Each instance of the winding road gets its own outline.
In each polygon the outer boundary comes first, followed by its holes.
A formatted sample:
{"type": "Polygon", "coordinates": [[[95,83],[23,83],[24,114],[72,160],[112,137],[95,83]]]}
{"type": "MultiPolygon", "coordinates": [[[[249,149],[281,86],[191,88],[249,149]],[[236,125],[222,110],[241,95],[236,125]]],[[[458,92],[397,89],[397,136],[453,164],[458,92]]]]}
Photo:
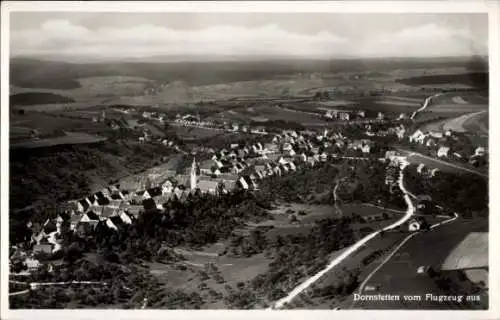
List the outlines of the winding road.
{"type": "Polygon", "coordinates": [[[429,105],[432,99],[437,97],[443,94],[441,93],[437,93],[437,94],[427,97],[424,101],[424,103],[421,108],[417,109],[415,112],[414,111],[410,117],[411,120],[413,120],[416,115],[420,112],[424,111],[429,105]]]}
{"type": "Polygon", "coordinates": [[[268,310],[280,309],[291,301],[324,275],[342,262],[352,254],[365,245],[371,240],[377,236],[383,231],[387,231],[395,228],[407,222],[415,213],[415,207],[410,197],[411,193],[404,187],[404,170],[410,163],[403,161],[400,167],[400,172],[398,180],[398,185],[404,195],[405,202],[407,203],[407,209],[406,213],[402,218],[390,225],[380,229],[368,235],[345,250],[342,254],[335,258],[323,269],[293,289],[288,295],[274,303],[268,310]]]}
{"type": "MultiPolygon", "coordinates": [[[[398,252],[401,247],[412,238],[417,235],[421,234],[421,231],[412,233],[404,238],[388,256],[368,275],[358,288],[357,293],[361,295],[364,290],[366,285],[379,270],[398,252]]],[[[440,226],[451,222],[455,220],[459,217],[457,213],[454,213],[454,217],[440,222],[430,226],[430,230],[440,226]]],[[[356,303],[356,300],[353,300],[350,309],[354,307],[356,303]]]]}

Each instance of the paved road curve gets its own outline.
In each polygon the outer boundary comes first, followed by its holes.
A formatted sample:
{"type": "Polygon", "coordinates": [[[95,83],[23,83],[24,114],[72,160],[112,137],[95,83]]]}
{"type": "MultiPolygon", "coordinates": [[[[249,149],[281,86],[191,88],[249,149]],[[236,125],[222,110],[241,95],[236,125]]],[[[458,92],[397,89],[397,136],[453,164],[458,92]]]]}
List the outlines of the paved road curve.
{"type": "MultiPolygon", "coordinates": [[[[420,232],[412,233],[402,240],[398,246],[384,259],[382,263],[373,270],[365,279],[359,287],[357,291],[358,294],[362,294],[367,284],[372,278],[386,263],[390,261],[403,245],[416,235],[420,234],[420,232]]],[[[430,230],[440,226],[451,222],[457,219],[458,215],[454,212],[454,217],[435,224],[430,227],[430,230]]],[[[351,310],[357,302],[354,299],[351,305],[351,310]]]]}
{"type": "Polygon", "coordinates": [[[407,161],[401,164],[398,184],[404,195],[404,198],[407,204],[407,209],[406,213],[402,218],[390,225],[384,228],[382,228],[370,234],[354,244],[343,252],[343,253],[331,261],[328,266],[323,269],[313,276],[309,278],[291,291],[287,296],[279,300],[271,307],[268,309],[280,309],[286,304],[290,303],[294,298],[300,294],[329,271],[342,262],[357,250],[365,245],[372,239],[379,235],[381,231],[387,231],[395,228],[405,223],[412,217],[415,212],[415,208],[410,198],[411,193],[405,188],[403,180],[404,180],[404,168],[408,165],[407,161]]]}

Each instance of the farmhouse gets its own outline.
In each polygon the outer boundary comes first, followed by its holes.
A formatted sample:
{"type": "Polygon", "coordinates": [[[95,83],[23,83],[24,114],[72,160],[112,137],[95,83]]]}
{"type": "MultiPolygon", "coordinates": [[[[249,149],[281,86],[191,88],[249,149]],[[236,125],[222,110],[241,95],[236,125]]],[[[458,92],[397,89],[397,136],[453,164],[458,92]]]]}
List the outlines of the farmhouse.
{"type": "Polygon", "coordinates": [[[474,155],[477,156],[484,156],[486,152],[484,147],[477,147],[475,150],[474,155]]]}
{"type": "Polygon", "coordinates": [[[440,157],[448,157],[448,153],[450,149],[449,147],[443,147],[445,146],[441,147],[440,147],[437,152],[437,156],[440,157]]]}

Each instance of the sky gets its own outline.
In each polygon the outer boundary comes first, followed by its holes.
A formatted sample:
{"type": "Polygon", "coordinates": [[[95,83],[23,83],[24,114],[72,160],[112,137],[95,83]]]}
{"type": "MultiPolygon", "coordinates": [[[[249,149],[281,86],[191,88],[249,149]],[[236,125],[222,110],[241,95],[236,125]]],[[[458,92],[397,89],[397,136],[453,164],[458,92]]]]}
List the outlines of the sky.
{"type": "Polygon", "coordinates": [[[488,51],[488,26],[486,14],[458,13],[435,14],[387,13],[186,13],[143,13],[15,12],[10,15],[10,56],[31,56],[62,57],[78,59],[144,59],[161,56],[165,59],[202,60],[217,58],[280,57],[328,59],[350,57],[432,57],[486,55],[488,51]]]}

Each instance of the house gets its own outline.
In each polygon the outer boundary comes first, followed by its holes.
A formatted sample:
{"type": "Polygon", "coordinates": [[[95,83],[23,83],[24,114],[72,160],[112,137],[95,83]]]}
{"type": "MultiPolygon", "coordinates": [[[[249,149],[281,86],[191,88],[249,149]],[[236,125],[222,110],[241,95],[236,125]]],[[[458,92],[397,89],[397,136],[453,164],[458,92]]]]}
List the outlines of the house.
{"type": "Polygon", "coordinates": [[[130,214],[127,214],[125,211],[121,210],[118,215],[124,224],[132,224],[134,216],[130,214]]]}
{"type": "Polygon", "coordinates": [[[416,219],[411,219],[408,224],[408,230],[411,231],[416,231],[420,230],[421,226],[420,222],[416,219]]]}
{"type": "Polygon", "coordinates": [[[84,212],[88,209],[90,205],[87,199],[81,199],[76,202],[76,210],[79,212],[84,212]]]}
{"type": "Polygon", "coordinates": [[[422,162],[421,164],[419,164],[417,168],[417,172],[420,174],[423,174],[423,169],[424,171],[425,166],[422,162]]]}
{"type": "Polygon", "coordinates": [[[432,147],[436,146],[436,141],[432,138],[428,138],[430,139],[427,139],[425,143],[426,147],[432,147]]]}
{"type": "Polygon", "coordinates": [[[237,186],[243,189],[243,190],[247,190],[249,189],[249,185],[246,180],[242,177],[240,177],[237,181],[237,186]]]}
{"type": "Polygon", "coordinates": [[[215,194],[218,192],[218,188],[219,184],[217,181],[211,180],[200,180],[198,184],[198,188],[202,193],[206,193],[215,194]]]}
{"type": "Polygon", "coordinates": [[[421,130],[416,130],[413,134],[409,136],[409,141],[413,143],[418,143],[423,144],[423,142],[426,136],[421,130]]]}
{"type": "Polygon", "coordinates": [[[174,188],[172,181],[168,180],[166,180],[161,186],[162,194],[169,194],[173,192],[173,188],[174,188]]]}
{"type": "Polygon", "coordinates": [[[137,219],[142,211],[143,211],[143,206],[141,205],[134,205],[127,207],[125,211],[127,214],[135,219],[137,219]]]}
{"type": "Polygon", "coordinates": [[[385,152],[385,159],[388,159],[389,160],[396,156],[396,151],[392,150],[389,150],[385,152]]]}
{"type": "Polygon", "coordinates": [[[147,198],[142,201],[142,206],[143,206],[145,211],[149,211],[157,209],[157,206],[155,200],[151,198],[147,198]]]}
{"type": "Polygon", "coordinates": [[[475,150],[474,155],[477,156],[484,156],[486,152],[484,147],[477,147],[475,150]]]}
{"type": "Polygon", "coordinates": [[[109,228],[117,231],[120,227],[124,224],[122,220],[119,216],[114,216],[105,220],[106,226],[109,228]]]}
{"type": "Polygon", "coordinates": [[[320,160],[320,161],[324,162],[327,161],[327,156],[326,152],[323,151],[319,156],[320,160]]]}
{"type": "Polygon", "coordinates": [[[398,117],[398,120],[404,120],[408,119],[408,117],[405,113],[401,113],[398,117]]]}
{"type": "Polygon", "coordinates": [[[111,217],[118,215],[118,209],[113,207],[105,206],[102,211],[98,218],[101,220],[105,220],[111,217]]]}
{"type": "Polygon", "coordinates": [[[345,121],[349,121],[350,119],[350,114],[347,112],[339,112],[338,114],[338,118],[341,120],[345,121]]]}
{"type": "Polygon", "coordinates": [[[98,205],[102,206],[107,205],[110,203],[108,197],[103,194],[104,193],[100,191],[95,194],[96,201],[98,205]]]}
{"type": "Polygon", "coordinates": [[[119,201],[124,199],[125,198],[124,194],[120,191],[116,192],[115,192],[110,195],[110,198],[112,202],[115,201],[119,201]]]}
{"type": "Polygon", "coordinates": [[[32,272],[38,270],[38,269],[41,265],[42,264],[38,260],[31,257],[28,257],[24,260],[23,265],[25,265],[28,271],[28,272],[32,272]]]}
{"type": "Polygon", "coordinates": [[[33,253],[42,252],[49,254],[53,253],[52,252],[53,245],[47,242],[42,242],[44,243],[36,244],[33,247],[33,253]]]}
{"type": "Polygon", "coordinates": [[[443,133],[439,131],[431,130],[433,131],[429,131],[429,135],[434,138],[440,139],[443,138],[443,133]]]}
{"type": "Polygon", "coordinates": [[[361,151],[366,154],[366,153],[370,153],[371,150],[370,145],[366,144],[362,146],[361,151]]]}
{"type": "Polygon", "coordinates": [[[92,211],[91,211],[81,216],[81,217],[77,223],[74,230],[80,235],[87,234],[95,229],[100,220],[99,216],[98,216],[92,211]]]}
{"type": "Polygon", "coordinates": [[[437,168],[432,169],[429,173],[430,178],[431,177],[435,177],[440,170],[437,168]]]}
{"type": "Polygon", "coordinates": [[[153,198],[156,204],[157,209],[161,210],[164,208],[164,204],[168,203],[172,198],[173,194],[174,193],[169,193],[159,196],[155,196],[157,197],[153,198]]]}
{"type": "Polygon", "coordinates": [[[378,112],[377,116],[377,120],[384,120],[385,116],[382,112],[378,112]]]}
{"type": "Polygon", "coordinates": [[[145,199],[152,198],[153,198],[157,196],[162,195],[162,188],[160,187],[153,187],[155,188],[150,188],[145,191],[143,195],[145,199]]]}
{"type": "Polygon", "coordinates": [[[214,167],[213,160],[205,160],[200,163],[198,167],[200,169],[200,173],[208,175],[211,175],[213,170],[212,171],[212,167],[214,167]]]}
{"type": "Polygon", "coordinates": [[[450,149],[449,147],[445,147],[443,146],[439,148],[437,152],[437,156],[441,158],[442,157],[448,157],[448,153],[450,149]]]}

